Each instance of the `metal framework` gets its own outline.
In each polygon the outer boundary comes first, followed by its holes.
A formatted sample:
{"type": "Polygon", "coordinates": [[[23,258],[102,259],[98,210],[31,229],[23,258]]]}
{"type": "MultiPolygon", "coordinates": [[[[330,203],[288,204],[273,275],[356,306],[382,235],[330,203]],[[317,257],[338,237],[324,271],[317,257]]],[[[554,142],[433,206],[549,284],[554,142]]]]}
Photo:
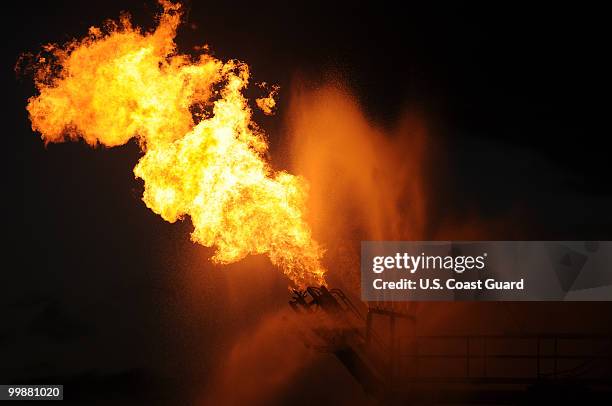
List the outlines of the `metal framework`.
{"type": "Polygon", "coordinates": [[[311,322],[310,329],[321,343],[315,348],[335,354],[370,396],[386,402],[415,403],[489,403],[498,404],[523,402],[536,399],[567,399],[575,396],[583,400],[593,396],[604,396],[612,398],[612,335],[565,335],[561,334],[541,335],[506,334],[500,335],[418,335],[414,315],[372,306],[368,309],[365,318],[340,289],[312,288],[295,292],[290,304],[295,311],[304,315],[317,315],[311,322]]]}

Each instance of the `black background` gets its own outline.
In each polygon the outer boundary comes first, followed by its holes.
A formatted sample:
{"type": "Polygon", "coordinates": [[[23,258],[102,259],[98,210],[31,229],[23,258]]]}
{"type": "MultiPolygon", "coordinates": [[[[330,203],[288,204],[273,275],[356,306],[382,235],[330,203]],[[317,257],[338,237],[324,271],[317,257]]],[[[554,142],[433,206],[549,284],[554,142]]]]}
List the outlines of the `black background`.
{"type": "MultiPolygon", "coordinates": [[[[417,2],[391,4],[262,2],[192,2],[188,3],[188,24],[182,28],[176,41],[183,52],[205,41],[221,59],[235,58],[249,62],[257,79],[275,82],[286,90],[297,76],[317,83],[331,72],[342,77],[356,93],[370,119],[383,126],[392,124],[406,106],[424,113],[434,135],[442,140],[453,177],[440,177],[440,195],[438,211],[453,211],[459,216],[464,206],[476,207],[486,218],[516,206],[526,208],[518,221],[524,229],[521,239],[610,240],[612,229],[608,106],[605,60],[609,51],[603,10],[583,5],[495,3],[464,5],[448,5],[417,2]]],[[[139,154],[136,144],[112,150],[93,150],[78,142],[46,146],[31,130],[24,106],[35,91],[30,78],[16,76],[12,69],[21,52],[36,51],[46,42],[64,42],[126,9],[138,24],[149,28],[159,7],[151,1],[20,2],[8,19],[4,53],[7,58],[4,106],[7,117],[4,128],[6,177],[16,181],[17,191],[2,193],[3,199],[18,206],[7,210],[7,259],[1,275],[3,320],[0,329],[0,351],[7,362],[0,363],[2,382],[69,381],[87,399],[102,383],[113,382],[121,399],[141,396],[152,381],[160,394],[173,398],[191,374],[175,375],[179,363],[189,358],[203,336],[215,335],[215,321],[198,327],[168,321],[168,314],[181,311],[176,299],[183,287],[168,276],[182,250],[198,251],[188,242],[189,224],[170,225],[148,211],[140,201],[141,185],[132,177],[132,168],[139,154]]],[[[270,131],[272,150],[279,141],[275,136],[276,121],[266,118],[263,124],[270,131]]],[[[222,319],[223,299],[214,299],[209,306],[222,319]]],[[[281,279],[276,285],[280,305],[287,299],[281,279]]],[[[579,305],[567,311],[565,317],[581,317],[579,305]]],[[[318,392],[333,391],[334,379],[329,379],[318,392]]],[[[601,304],[602,316],[609,321],[609,307],[601,304]]],[[[348,378],[338,381],[352,390],[348,378]]]]}

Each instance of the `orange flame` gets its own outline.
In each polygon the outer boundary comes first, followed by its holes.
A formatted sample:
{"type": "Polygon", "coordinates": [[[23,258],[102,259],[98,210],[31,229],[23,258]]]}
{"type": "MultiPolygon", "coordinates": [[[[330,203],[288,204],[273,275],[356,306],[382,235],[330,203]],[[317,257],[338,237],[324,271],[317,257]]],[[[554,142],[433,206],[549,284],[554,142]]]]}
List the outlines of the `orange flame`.
{"type": "MultiPolygon", "coordinates": [[[[34,130],[40,132],[46,143],[82,138],[90,145],[119,146],[136,137],[144,154],[134,169],[135,176],[144,180],[144,203],[170,223],[189,216],[194,224],[192,240],[208,247],[215,247],[214,262],[223,264],[237,261],[250,254],[265,254],[298,286],[324,283],[324,269],[320,262],[324,250],[312,239],[310,228],[304,219],[307,184],[303,179],[282,171],[274,171],[263,156],[268,147],[264,134],[251,119],[251,111],[243,94],[249,79],[248,65],[237,61],[223,62],[204,52],[197,60],[177,53],[174,38],[181,19],[181,5],[160,0],[163,10],[157,28],[149,33],[132,26],[128,16],[123,15],[118,23],[111,22],[105,31],[95,27],[90,28],[88,36],[61,47],[54,45],[45,46],[52,58],[39,58],[36,74],[36,85],[40,95],[30,98],[27,108],[34,130]]],[[[258,102],[270,114],[274,101],[263,99],[258,102]]]]}

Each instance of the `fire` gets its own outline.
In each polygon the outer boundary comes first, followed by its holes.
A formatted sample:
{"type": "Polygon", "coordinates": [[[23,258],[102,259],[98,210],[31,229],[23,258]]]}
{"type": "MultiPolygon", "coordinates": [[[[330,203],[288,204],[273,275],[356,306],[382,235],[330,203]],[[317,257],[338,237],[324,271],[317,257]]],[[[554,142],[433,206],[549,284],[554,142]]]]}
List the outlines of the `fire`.
{"type": "MultiPolygon", "coordinates": [[[[279,86],[273,85],[270,90],[268,96],[256,99],[256,104],[266,115],[270,115],[274,114],[274,110],[276,106],[276,99],[275,99],[278,94],[279,86]]],[[[260,84],[260,87],[265,88],[267,87],[267,84],[264,82],[260,84]]]]}
{"type": "MultiPolygon", "coordinates": [[[[312,237],[310,228],[304,218],[308,185],[303,179],[283,171],[274,171],[264,156],[268,146],[265,135],[252,120],[252,112],[243,93],[249,82],[249,67],[238,61],[223,62],[204,52],[197,59],[177,53],[174,37],[181,18],[181,5],[159,0],[164,9],[155,30],[147,33],[132,25],[128,16],[122,16],[118,22],[108,22],[105,30],[92,27],[86,37],[61,46],[48,45],[44,48],[51,57],[39,57],[36,68],[35,83],[40,94],[29,99],[28,108],[33,130],[40,132],[46,143],[82,139],[90,145],[120,146],[135,137],[144,153],[134,170],[135,176],[145,181],[143,200],[150,209],[171,223],[189,216],[194,226],[191,240],[216,249],[212,261],[222,264],[238,261],[250,254],[267,254],[273,264],[281,268],[288,278],[297,285],[323,284],[325,269],[321,266],[322,249],[312,237]]],[[[267,115],[272,112],[277,88],[273,87],[269,97],[258,99],[257,103],[267,115]]]]}

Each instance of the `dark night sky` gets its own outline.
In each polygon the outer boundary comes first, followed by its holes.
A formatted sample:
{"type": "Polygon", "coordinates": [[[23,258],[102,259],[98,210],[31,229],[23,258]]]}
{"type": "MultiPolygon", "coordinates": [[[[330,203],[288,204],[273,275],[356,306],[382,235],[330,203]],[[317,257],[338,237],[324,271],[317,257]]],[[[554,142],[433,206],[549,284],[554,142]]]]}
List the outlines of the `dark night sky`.
{"type": "MultiPolygon", "coordinates": [[[[612,239],[612,191],[610,187],[609,122],[604,122],[604,61],[610,49],[604,34],[603,10],[565,5],[538,6],[512,3],[464,6],[409,2],[405,6],[361,3],[229,2],[192,1],[187,21],[198,28],[182,28],[177,39],[181,51],[206,41],[220,59],[235,58],[249,62],[257,79],[277,83],[286,90],[297,77],[315,84],[332,74],[341,76],[357,94],[371,120],[384,127],[392,124],[406,107],[423,113],[447,160],[436,184],[440,202],[433,212],[451,211],[460,217],[462,208],[474,207],[487,219],[519,206],[524,239],[612,239]]],[[[153,1],[110,1],[100,2],[59,1],[18,3],[12,15],[5,16],[14,26],[3,52],[8,57],[4,104],[10,124],[3,137],[11,140],[7,175],[16,180],[15,209],[8,217],[12,228],[7,255],[16,257],[16,263],[2,271],[0,351],[0,382],[52,380],[72,382],[84,398],[106,381],[117,386],[116,399],[138,398],[153,382],[161,395],[173,396],[178,387],[199,381],[213,366],[203,367],[199,375],[177,374],[183,363],[201,359],[207,366],[225,351],[223,336],[242,324],[254,323],[258,309],[245,309],[233,320],[224,319],[223,310],[230,302],[214,291],[231,283],[224,275],[218,287],[209,275],[193,295],[207,296],[206,314],[197,319],[180,299],[189,280],[189,261],[211,253],[188,242],[189,223],[170,225],[146,209],[140,200],[142,185],[133,179],[132,168],[140,152],[134,143],[117,149],[90,149],[80,142],[45,146],[31,131],[25,108],[27,98],[35,93],[30,78],[16,78],[11,69],[21,52],[37,50],[45,42],[60,42],[83,35],[88,27],[127,10],[138,24],[149,27],[157,8],[153,1]]],[[[319,360],[328,376],[303,376],[308,383],[324,379],[348,393],[354,389],[350,379],[331,359],[319,360]]],[[[280,275],[272,284],[273,300],[264,292],[252,293],[249,298],[270,308],[285,306],[286,284],[280,275]]],[[[262,123],[271,135],[272,151],[280,141],[275,134],[281,120],[266,118],[262,123]]],[[[325,387],[312,393],[313,400],[327,392],[325,387]]],[[[280,116],[285,105],[281,93],[280,116]]]]}

